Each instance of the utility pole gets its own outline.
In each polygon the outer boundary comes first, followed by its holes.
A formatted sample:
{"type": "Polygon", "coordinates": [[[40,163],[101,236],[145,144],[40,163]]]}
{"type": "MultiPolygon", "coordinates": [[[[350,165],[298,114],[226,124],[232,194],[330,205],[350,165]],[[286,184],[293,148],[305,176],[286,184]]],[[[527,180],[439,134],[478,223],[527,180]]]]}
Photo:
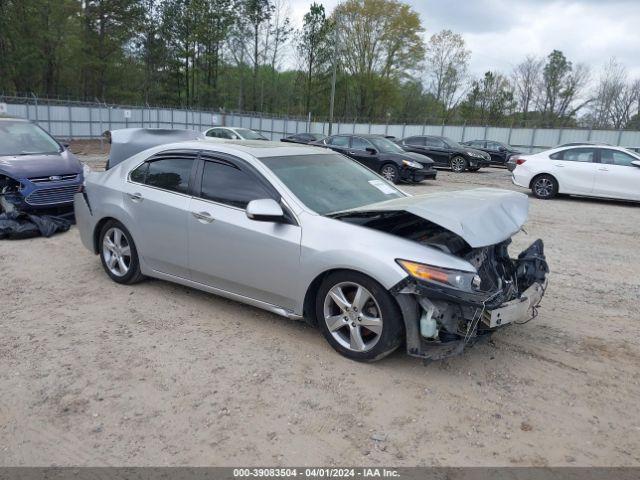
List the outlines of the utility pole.
{"type": "Polygon", "coordinates": [[[332,79],[330,101],[328,132],[329,137],[332,133],[332,128],[334,111],[335,95],[336,84],[337,68],[338,46],[338,22],[339,18],[336,18],[334,26],[334,47],[333,64],[332,79]]]}
{"type": "Polygon", "coordinates": [[[328,128],[328,135],[330,136],[332,133],[332,127],[334,111],[335,94],[336,80],[336,60],[334,59],[332,78],[331,92],[330,99],[329,121],[328,128]]]}

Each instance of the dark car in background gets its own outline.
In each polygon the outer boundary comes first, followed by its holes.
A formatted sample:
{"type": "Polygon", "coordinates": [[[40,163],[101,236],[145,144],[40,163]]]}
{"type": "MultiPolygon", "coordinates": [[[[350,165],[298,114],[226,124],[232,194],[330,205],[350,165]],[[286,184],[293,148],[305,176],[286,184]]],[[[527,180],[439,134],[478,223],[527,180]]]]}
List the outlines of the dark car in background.
{"type": "Polygon", "coordinates": [[[298,133],[296,134],[290,135],[286,137],[281,139],[281,142],[292,143],[304,144],[308,144],[315,141],[319,141],[326,137],[322,134],[312,133],[298,133]]]}
{"type": "Polygon", "coordinates": [[[36,124],[24,119],[5,117],[0,117],[0,210],[5,212],[18,211],[56,215],[72,214],[74,195],[83,181],[83,167],[76,157],[64,146],[36,124]]]}
{"type": "Polygon", "coordinates": [[[430,158],[405,151],[396,144],[382,135],[358,134],[354,135],[334,135],[317,142],[312,142],[311,145],[317,145],[326,147],[343,154],[353,159],[374,171],[393,183],[397,183],[401,181],[412,182],[419,182],[425,179],[436,179],[437,172],[434,168],[434,162],[430,158]]]}
{"type": "Polygon", "coordinates": [[[436,167],[446,167],[457,173],[464,172],[465,170],[476,171],[483,167],[490,165],[490,155],[484,152],[458,143],[446,137],[424,135],[407,137],[396,141],[405,151],[428,156],[434,161],[436,167]]]}
{"type": "Polygon", "coordinates": [[[461,145],[465,145],[484,152],[490,155],[491,159],[490,160],[492,165],[505,166],[511,156],[522,153],[506,143],[489,140],[473,140],[469,141],[461,142],[461,145]]]}

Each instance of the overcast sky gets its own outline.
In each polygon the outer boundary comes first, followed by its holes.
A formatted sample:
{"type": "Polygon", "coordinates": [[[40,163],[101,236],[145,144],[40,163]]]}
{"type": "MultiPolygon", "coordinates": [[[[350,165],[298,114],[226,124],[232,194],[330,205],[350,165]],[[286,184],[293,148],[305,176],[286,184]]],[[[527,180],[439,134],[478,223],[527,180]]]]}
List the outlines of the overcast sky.
{"type": "MultiPolygon", "coordinates": [[[[640,0],[422,0],[405,0],[420,14],[425,30],[425,39],[443,29],[450,29],[463,35],[471,52],[471,70],[474,75],[479,75],[488,70],[510,71],[512,66],[529,54],[546,57],[554,48],[563,51],[570,61],[588,63],[596,75],[609,58],[614,56],[625,65],[633,76],[640,77],[640,0]]],[[[307,0],[290,0],[292,17],[296,26],[301,25],[303,16],[312,2],[307,0]]],[[[315,0],[323,4],[329,14],[339,0],[315,0]]]]}

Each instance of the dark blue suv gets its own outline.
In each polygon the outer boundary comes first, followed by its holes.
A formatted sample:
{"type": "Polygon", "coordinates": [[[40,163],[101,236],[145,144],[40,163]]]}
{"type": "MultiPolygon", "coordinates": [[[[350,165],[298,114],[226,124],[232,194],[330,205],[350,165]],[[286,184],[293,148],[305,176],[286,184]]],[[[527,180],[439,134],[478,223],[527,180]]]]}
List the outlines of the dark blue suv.
{"type": "Polygon", "coordinates": [[[43,129],[28,120],[0,116],[0,212],[20,211],[56,215],[73,214],[73,198],[83,181],[83,167],[76,157],[64,146],[59,143],[43,129]]]}

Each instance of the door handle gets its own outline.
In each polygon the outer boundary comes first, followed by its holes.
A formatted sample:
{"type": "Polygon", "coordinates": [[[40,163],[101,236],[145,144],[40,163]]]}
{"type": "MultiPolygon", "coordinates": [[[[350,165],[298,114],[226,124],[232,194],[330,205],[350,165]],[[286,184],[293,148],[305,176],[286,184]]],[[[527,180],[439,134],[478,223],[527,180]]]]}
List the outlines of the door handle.
{"type": "Polygon", "coordinates": [[[565,166],[566,165],[560,164],[553,164],[557,167],[564,168],[565,166]]]}
{"type": "Polygon", "coordinates": [[[357,153],[353,151],[348,151],[347,153],[351,155],[355,155],[357,153]]]}
{"type": "Polygon", "coordinates": [[[136,192],[137,193],[128,194],[129,197],[132,201],[137,202],[141,202],[143,199],[142,195],[140,193],[136,192]]]}
{"type": "Polygon", "coordinates": [[[213,222],[214,218],[207,212],[206,211],[198,212],[193,211],[192,214],[196,219],[202,223],[209,223],[213,222]]]}
{"type": "Polygon", "coordinates": [[[605,167],[601,167],[597,169],[600,171],[609,171],[608,168],[605,167]]]}

